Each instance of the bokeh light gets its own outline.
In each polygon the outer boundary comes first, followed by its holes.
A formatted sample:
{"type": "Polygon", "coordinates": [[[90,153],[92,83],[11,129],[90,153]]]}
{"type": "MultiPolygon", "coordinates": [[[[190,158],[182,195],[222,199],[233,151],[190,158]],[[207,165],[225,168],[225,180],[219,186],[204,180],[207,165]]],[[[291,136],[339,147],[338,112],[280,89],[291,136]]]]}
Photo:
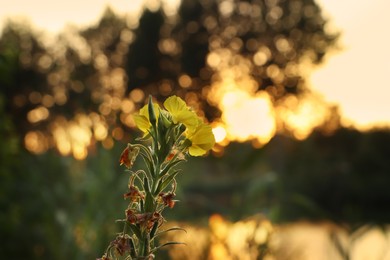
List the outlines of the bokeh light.
{"type": "Polygon", "coordinates": [[[315,128],[320,126],[324,124],[330,115],[329,109],[321,98],[312,94],[308,95],[303,95],[298,97],[291,95],[287,96],[283,99],[281,103],[276,109],[277,117],[281,125],[280,128],[291,133],[297,140],[302,140],[309,136],[315,128]]]}
{"type": "Polygon", "coordinates": [[[217,143],[213,154],[222,156],[224,148],[232,142],[251,142],[256,149],[264,146],[277,134],[287,134],[301,140],[307,137],[317,127],[322,126],[329,116],[321,99],[310,93],[300,94],[305,87],[302,78],[306,76],[312,64],[320,60],[323,52],[333,43],[336,35],[326,35],[323,31],[324,21],[311,4],[303,6],[296,2],[285,4],[278,1],[250,2],[220,1],[208,4],[204,2],[186,2],[168,1],[150,1],[145,5],[154,12],[145,12],[139,21],[116,14],[108,8],[97,26],[84,30],[70,25],[56,38],[43,35],[36,36],[27,31],[20,35],[20,49],[19,62],[24,69],[38,71],[44,82],[41,89],[37,88],[26,93],[17,93],[12,97],[13,106],[18,109],[27,108],[26,119],[35,128],[25,132],[25,142],[29,151],[40,153],[54,147],[63,155],[71,155],[79,159],[85,158],[98,141],[107,149],[112,149],[114,142],[126,139],[126,132],[135,128],[133,116],[144,103],[147,96],[152,93],[160,103],[169,95],[175,94],[182,97],[199,115],[212,124],[217,143]],[[45,139],[43,147],[39,148],[34,140],[45,139]],[[298,26],[300,18],[305,22],[305,29],[298,26]],[[203,16],[196,13],[196,8],[202,8],[203,16]],[[193,18],[180,21],[179,16],[193,18]],[[157,11],[162,6],[162,12],[157,11]]]}

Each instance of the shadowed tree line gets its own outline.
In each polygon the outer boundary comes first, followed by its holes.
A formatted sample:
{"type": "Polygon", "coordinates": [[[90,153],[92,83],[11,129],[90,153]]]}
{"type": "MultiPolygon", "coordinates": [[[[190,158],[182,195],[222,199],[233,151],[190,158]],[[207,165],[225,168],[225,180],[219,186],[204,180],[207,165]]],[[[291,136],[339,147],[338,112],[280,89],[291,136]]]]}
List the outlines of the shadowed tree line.
{"type": "MultiPolygon", "coordinates": [[[[47,43],[42,35],[30,30],[28,26],[22,24],[10,23],[4,28],[0,43],[2,62],[1,83],[6,102],[6,112],[15,115],[14,123],[22,135],[32,128],[44,130],[57,115],[73,118],[77,112],[96,112],[103,115],[109,126],[119,125],[127,129],[132,125],[121,117],[124,112],[115,102],[126,99],[133,89],[140,89],[146,94],[152,94],[160,101],[173,93],[183,97],[191,97],[192,102],[198,104],[197,109],[206,115],[209,120],[217,119],[220,113],[217,107],[207,102],[207,93],[216,77],[215,59],[223,59],[223,53],[232,55],[232,65],[241,57],[251,64],[250,76],[256,81],[257,90],[267,90],[276,101],[289,93],[298,94],[307,90],[300,65],[307,61],[313,64],[320,63],[326,51],[334,45],[337,35],[327,33],[324,29],[326,22],[322,17],[319,7],[312,1],[197,1],[187,0],[182,3],[176,16],[166,16],[162,10],[152,12],[146,9],[140,19],[138,27],[134,28],[127,23],[125,18],[116,16],[109,8],[96,26],[82,30],[70,29],[58,35],[54,44],[47,43]],[[26,120],[28,112],[42,105],[49,110],[49,117],[32,124],[26,120]],[[183,88],[178,79],[184,75],[188,82],[183,88]]],[[[144,96],[131,100],[137,108],[143,104],[144,96]]]]}
{"type": "MultiPolygon", "coordinates": [[[[256,81],[257,90],[265,90],[272,96],[275,105],[288,95],[299,95],[309,91],[306,86],[302,64],[319,64],[329,49],[335,47],[337,36],[324,30],[326,23],[318,6],[312,0],[274,1],[197,1],[185,0],[174,17],[167,15],[161,10],[154,12],[144,10],[137,27],[108,9],[97,25],[84,29],[69,29],[59,34],[52,45],[41,34],[22,24],[10,23],[4,28],[0,41],[0,114],[1,168],[0,197],[2,211],[0,217],[1,241],[0,254],[12,258],[39,259],[88,259],[96,257],[118,228],[111,220],[121,218],[122,196],[126,182],[117,164],[119,155],[126,142],[133,139],[133,125],[127,116],[143,105],[144,99],[150,93],[161,101],[172,93],[197,103],[197,109],[210,121],[220,118],[219,108],[207,101],[207,94],[217,77],[218,61],[224,53],[230,53],[232,66],[238,58],[249,62],[250,76],[256,81]],[[109,149],[104,149],[105,143],[95,139],[89,146],[89,155],[84,161],[78,161],[69,156],[61,156],[53,148],[37,156],[25,150],[25,135],[34,130],[50,139],[39,144],[55,148],[52,131],[56,125],[71,120],[81,114],[97,117],[107,128],[107,137],[115,141],[109,149]],[[125,131],[123,136],[113,134],[118,127],[125,131]]],[[[277,135],[263,149],[254,149],[249,143],[233,143],[226,147],[223,157],[210,156],[189,161],[178,180],[183,183],[177,192],[181,201],[168,218],[181,220],[204,221],[211,213],[221,213],[232,219],[238,219],[261,212],[275,221],[289,221],[304,218],[315,220],[329,219],[345,223],[388,222],[390,214],[385,206],[390,198],[386,183],[388,184],[390,135],[386,129],[364,133],[340,127],[332,136],[320,129],[301,142],[284,135],[277,135]]],[[[337,109],[333,109],[333,119],[339,126],[337,109]]]]}
{"type": "MultiPolygon", "coordinates": [[[[291,138],[283,136],[276,136],[263,149],[253,150],[249,144],[232,144],[227,148],[225,156],[221,158],[207,158],[211,162],[208,170],[189,166],[186,170],[192,172],[188,177],[188,182],[183,195],[194,205],[183,209],[183,215],[188,210],[184,218],[190,218],[193,213],[189,208],[200,207],[210,214],[216,211],[237,220],[254,214],[260,210],[276,222],[283,222],[303,219],[314,220],[329,220],[339,223],[348,223],[356,225],[367,223],[385,224],[389,222],[390,212],[386,206],[390,200],[390,194],[388,188],[390,165],[387,159],[389,155],[390,134],[388,130],[374,130],[364,133],[352,129],[340,128],[331,136],[324,135],[320,132],[315,132],[303,141],[297,141],[291,138]],[[196,182],[198,178],[206,181],[201,185],[196,182]]],[[[195,218],[200,217],[195,214],[195,218]]]]}

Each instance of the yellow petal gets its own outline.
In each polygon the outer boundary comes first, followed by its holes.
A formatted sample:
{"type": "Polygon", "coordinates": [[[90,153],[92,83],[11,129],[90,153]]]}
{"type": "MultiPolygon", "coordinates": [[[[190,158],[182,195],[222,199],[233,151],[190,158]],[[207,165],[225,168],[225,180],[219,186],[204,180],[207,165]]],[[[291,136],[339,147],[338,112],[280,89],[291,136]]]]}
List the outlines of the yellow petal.
{"type": "MultiPolygon", "coordinates": [[[[164,107],[173,115],[178,113],[179,112],[184,110],[188,110],[188,108],[186,104],[181,98],[174,95],[166,99],[164,103],[164,107]]],[[[178,122],[174,122],[175,124],[178,122]]]]}
{"type": "Polygon", "coordinates": [[[187,128],[193,128],[197,126],[198,122],[198,117],[195,112],[191,111],[184,101],[180,98],[176,96],[171,96],[164,102],[164,106],[168,111],[171,114],[173,123],[176,124],[180,123],[184,124],[187,128]]]}
{"type": "Polygon", "coordinates": [[[199,156],[204,154],[213,147],[215,143],[215,139],[212,130],[211,126],[210,126],[206,124],[201,124],[194,133],[190,134],[188,138],[191,142],[191,146],[189,150],[190,155],[195,156],[199,156]]]}
{"type": "Polygon", "coordinates": [[[189,154],[192,156],[201,156],[205,154],[206,154],[206,150],[203,149],[197,146],[191,146],[189,149],[189,154]]]}
{"type": "Polygon", "coordinates": [[[149,121],[145,116],[141,115],[134,115],[133,118],[137,127],[142,131],[142,132],[147,133],[151,126],[151,125],[149,121]]]}
{"type": "MultiPolygon", "coordinates": [[[[139,113],[133,116],[136,125],[142,132],[146,133],[150,130],[151,124],[149,120],[148,104],[144,105],[139,111],[139,113]]],[[[154,103],[153,105],[155,109],[156,117],[158,120],[160,108],[159,105],[154,103]]]]}
{"type": "Polygon", "coordinates": [[[181,111],[175,115],[173,115],[171,116],[177,120],[175,121],[177,121],[183,124],[188,128],[196,127],[198,124],[198,119],[197,115],[193,112],[189,110],[185,111],[181,111]]]}

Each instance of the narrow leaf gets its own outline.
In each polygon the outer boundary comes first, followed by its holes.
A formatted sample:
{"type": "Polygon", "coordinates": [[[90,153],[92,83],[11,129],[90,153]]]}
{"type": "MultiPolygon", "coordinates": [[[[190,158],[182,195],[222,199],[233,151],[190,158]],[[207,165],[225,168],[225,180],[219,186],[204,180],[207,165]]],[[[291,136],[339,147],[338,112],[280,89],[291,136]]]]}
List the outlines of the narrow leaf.
{"type": "Polygon", "coordinates": [[[184,229],[179,227],[173,227],[166,230],[162,230],[164,231],[159,232],[155,235],[156,237],[168,232],[173,231],[184,231],[186,233],[188,232],[184,229]]]}
{"type": "Polygon", "coordinates": [[[150,193],[149,179],[146,177],[144,179],[144,190],[149,193],[150,193]]]}
{"type": "Polygon", "coordinates": [[[168,242],[161,245],[157,247],[155,247],[152,251],[151,249],[151,253],[152,253],[162,248],[163,247],[171,245],[187,245],[187,244],[182,242],[178,242],[170,241],[172,242],[168,242]]]}
{"type": "Polygon", "coordinates": [[[138,239],[141,239],[141,230],[138,228],[140,227],[138,227],[133,224],[130,224],[128,225],[132,231],[136,236],[138,239]]]}
{"type": "Polygon", "coordinates": [[[148,212],[154,212],[154,199],[151,193],[149,192],[151,191],[147,191],[146,193],[145,200],[145,211],[148,212]]]}
{"type": "Polygon", "coordinates": [[[139,137],[135,138],[136,141],[146,141],[150,139],[151,137],[150,133],[147,133],[146,135],[139,137]]]}
{"type": "Polygon", "coordinates": [[[161,187],[163,180],[161,179],[159,179],[156,189],[154,192],[155,197],[156,196],[160,193],[161,189],[161,187]]]}
{"type": "Polygon", "coordinates": [[[163,182],[161,186],[161,188],[159,192],[162,191],[169,185],[179,172],[179,170],[177,170],[174,172],[166,178],[163,182]]]}
{"type": "Polygon", "coordinates": [[[170,169],[178,164],[183,161],[185,160],[181,159],[178,159],[180,160],[176,160],[172,161],[165,166],[161,171],[159,175],[159,177],[163,177],[170,169]]]}
{"type": "Polygon", "coordinates": [[[137,257],[137,253],[136,248],[134,243],[133,238],[131,238],[129,239],[130,247],[130,254],[131,258],[130,259],[132,259],[132,258],[137,257]]]}
{"type": "Polygon", "coordinates": [[[159,224],[157,220],[153,225],[153,226],[150,232],[150,239],[153,239],[158,229],[158,226],[159,224]]]}
{"type": "Polygon", "coordinates": [[[144,244],[143,255],[149,255],[150,253],[150,236],[149,238],[148,233],[145,238],[144,244]]]}

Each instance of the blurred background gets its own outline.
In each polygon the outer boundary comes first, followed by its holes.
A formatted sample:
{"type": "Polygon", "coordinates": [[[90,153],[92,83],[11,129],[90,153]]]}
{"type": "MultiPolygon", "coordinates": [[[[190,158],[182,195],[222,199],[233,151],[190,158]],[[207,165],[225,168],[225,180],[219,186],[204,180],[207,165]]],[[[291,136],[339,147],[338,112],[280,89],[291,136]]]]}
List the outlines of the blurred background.
{"type": "Polygon", "coordinates": [[[127,177],[118,162],[121,151],[139,135],[132,118],[150,94],[160,103],[171,95],[178,95],[212,126],[217,144],[207,157],[190,159],[182,167],[177,194],[180,201],[174,209],[166,212],[166,219],[187,228],[188,233],[172,237],[188,243],[187,247],[173,247],[160,257],[168,259],[390,259],[388,224],[390,220],[390,109],[388,79],[390,68],[390,38],[387,32],[390,19],[385,13],[390,4],[383,0],[368,1],[260,0],[205,0],[69,1],[65,2],[16,0],[12,2],[0,0],[0,193],[0,256],[9,259],[94,259],[100,256],[121,227],[114,221],[123,217],[126,201],[122,200],[127,184],[127,177]]]}

